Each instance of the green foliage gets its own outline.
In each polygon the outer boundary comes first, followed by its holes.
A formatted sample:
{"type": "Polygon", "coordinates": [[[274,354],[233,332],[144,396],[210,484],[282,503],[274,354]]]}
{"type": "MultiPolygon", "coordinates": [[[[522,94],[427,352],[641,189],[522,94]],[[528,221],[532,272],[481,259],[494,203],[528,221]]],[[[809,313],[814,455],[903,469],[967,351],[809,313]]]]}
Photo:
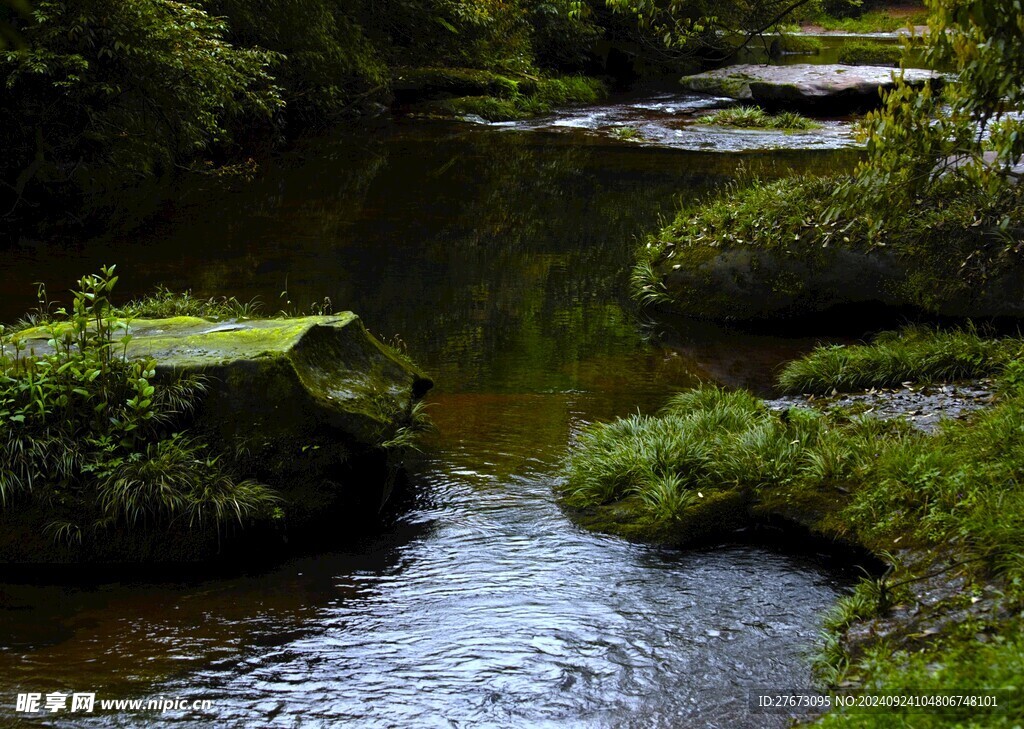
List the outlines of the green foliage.
{"type": "MultiPolygon", "coordinates": [[[[854,419],[793,408],[783,413],[771,412],[751,396],[706,387],[674,397],[659,417],[633,416],[585,430],[569,459],[567,501],[577,508],[634,499],[631,519],[646,520],[677,530],[695,522],[685,516],[702,511],[723,490],[742,494],[748,524],[760,515],[783,514],[818,533],[868,546],[894,564],[891,573],[863,582],[826,617],[823,644],[814,662],[818,678],[829,685],[860,685],[878,692],[1007,688],[1018,702],[1024,666],[1019,660],[1019,608],[1024,592],[1024,417],[1024,399],[1017,393],[966,421],[947,423],[936,436],[928,436],[897,421],[854,419]],[[886,624],[886,632],[899,640],[873,640],[852,656],[841,635],[859,620],[871,619],[913,599],[912,584],[935,576],[930,558],[904,566],[886,552],[895,543],[912,554],[953,554],[957,571],[947,587],[930,594],[902,635],[899,620],[886,624]],[[993,604],[973,613],[970,608],[983,585],[993,604]],[[922,635],[921,621],[935,625],[922,635]]],[[[825,716],[825,725],[891,726],[894,713],[825,716]]],[[[1013,726],[1018,713],[974,713],[961,715],[967,726],[1013,726]]]]}
{"type": "Polygon", "coordinates": [[[814,55],[820,53],[823,48],[823,44],[820,39],[812,36],[803,36],[787,34],[782,34],[772,40],[771,47],[772,54],[781,54],[786,53],[791,54],[814,55]]]}
{"type": "Polygon", "coordinates": [[[697,123],[748,128],[755,128],[789,130],[807,130],[820,128],[820,124],[795,112],[788,111],[770,115],[758,107],[739,106],[718,111],[710,115],[702,116],[697,119],[697,123]]]}
{"type": "Polygon", "coordinates": [[[30,13],[30,5],[24,0],[0,0],[0,52],[10,46],[19,46],[23,45],[23,40],[15,27],[14,19],[27,17],[30,13]]]}
{"type": "Polygon", "coordinates": [[[643,133],[635,127],[629,126],[615,127],[611,132],[612,136],[625,141],[638,141],[644,139],[643,133]]]}
{"type": "MultiPolygon", "coordinates": [[[[1020,11],[1014,0],[929,0],[929,33],[924,40],[924,62],[928,68],[947,68],[957,73],[956,83],[946,83],[939,92],[927,87],[919,90],[901,84],[887,94],[882,108],[868,115],[865,122],[869,160],[858,168],[855,180],[839,189],[834,208],[837,214],[855,203],[884,206],[899,215],[913,210],[920,195],[927,194],[947,176],[959,177],[993,197],[1012,181],[1011,168],[1024,157],[1024,128],[1019,114],[1024,110],[1024,36],[1019,27],[1020,11]]],[[[1007,230],[1011,220],[1005,216],[1000,225],[1007,230]]]]}
{"type": "Polygon", "coordinates": [[[731,393],[713,388],[704,388],[672,398],[660,417],[636,415],[607,424],[592,426],[583,433],[568,463],[568,490],[570,503],[578,505],[605,504],[637,493],[655,518],[674,518],[697,497],[694,491],[698,486],[708,489],[755,485],[778,470],[770,455],[775,447],[789,450],[782,441],[788,437],[781,422],[746,392],[731,393]]]}
{"type": "Polygon", "coordinates": [[[750,493],[750,507],[759,503],[794,513],[814,526],[871,546],[886,545],[899,536],[905,546],[956,543],[969,556],[977,556],[1010,579],[1024,577],[1024,486],[1019,477],[1024,465],[1024,399],[1017,393],[970,421],[949,423],[937,436],[930,437],[900,422],[865,418],[845,418],[792,408],[783,414],[769,409],[748,394],[705,387],[673,397],[659,417],[635,415],[589,428],[582,434],[568,461],[567,500],[577,506],[606,504],[638,494],[652,520],[671,520],[688,508],[699,509],[702,500],[724,489],[750,493]],[[824,497],[832,514],[818,514],[824,497]]]}
{"type": "Polygon", "coordinates": [[[754,181],[745,187],[730,186],[723,194],[694,207],[683,208],[674,219],[637,249],[634,294],[639,300],[663,293],[663,276],[674,267],[695,268],[721,248],[751,248],[793,253],[812,263],[824,248],[835,247],[864,251],[878,251],[915,260],[916,270],[903,285],[906,300],[926,310],[933,310],[938,303],[955,295],[969,296],[974,289],[1014,268],[1019,248],[1017,238],[1024,229],[1024,190],[1019,186],[1003,187],[994,195],[959,176],[943,177],[912,202],[912,208],[882,205],[869,195],[862,199],[849,198],[839,207],[832,195],[838,189],[850,189],[855,183],[848,177],[807,177],[769,182],[754,181]],[[1000,227],[1006,225],[1007,235],[999,235],[1000,227]]]}
{"type": "Polygon", "coordinates": [[[879,334],[870,345],[817,347],[811,354],[787,364],[777,379],[781,388],[789,393],[826,394],[833,391],[848,392],[875,387],[895,387],[904,382],[950,382],[998,375],[1024,351],[1024,342],[1016,338],[991,339],[983,337],[973,328],[942,331],[923,327],[911,327],[900,331],[879,334]]]}
{"type": "Polygon", "coordinates": [[[838,711],[827,714],[818,724],[825,727],[847,727],[887,729],[894,726],[910,726],[930,729],[954,726],[981,729],[1009,729],[1020,726],[1020,679],[1024,672],[1024,646],[1019,638],[1021,630],[1020,620],[1003,623],[967,623],[964,627],[975,627],[977,632],[932,641],[931,645],[919,651],[909,651],[884,642],[872,648],[852,669],[855,675],[870,676],[872,692],[906,696],[921,692],[948,693],[954,685],[958,694],[991,694],[993,689],[1001,690],[1001,705],[997,709],[962,707],[936,712],[898,710],[870,713],[838,711]],[[979,640],[978,635],[984,636],[985,642],[979,640]]]}
{"type": "Polygon", "coordinates": [[[249,480],[235,482],[220,466],[217,459],[206,456],[204,447],[177,433],[155,443],[150,443],[112,464],[106,464],[108,470],[99,481],[96,496],[104,519],[110,523],[123,523],[130,527],[150,527],[169,523],[177,518],[183,518],[193,528],[212,522],[218,526],[234,520],[241,526],[249,519],[266,513],[280,501],[268,488],[249,480]]]}
{"type": "Polygon", "coordinates": [[[326,122],[345,114],[361,101],[374,101],[385,94],[388,74],[377,52],[351,14],[350,4],[336,0],[215,0],[206,5],[212,15],[226,17],[229,27],[228,38],[238,47],[260,47],[283,55],[274,75],[289,108],[289,117],[303,125],[326,122]]]}
{"type": "Polygon", "coordinates": [[[247,481],[237,482],[201,445],[177,431],[182,417],[190,413],[206,386],[196,377],[158,381],[154,361],[128,360],[123,352],[131,338],[127,321],[116,315],[109,298],[118,280],[113,266],[79,280],[71,310],[57,309],[48,320],[50,354],[27,353],[17,334],[6,338],[0,326],[0,419],[3,423],[0,470],[0,501],[7,510],[39,510],[49,515],[50,533],[70,545],[81,544],[83,531],[99,539],[97,530],[117,524],[150,528],[183,519],[194,528],[262,515],[278,499],[267,487],[247,481]]]}
{"type": "Polygon", "coordinates": [[[20,30],[29,46],[0,54],[0,145],[5,149],[0,178],[13,182],[6,193],[12,197],[4,211],[38,187],[49,190],[70,184],[87,192],[111,190],[166,171],[204,151],[230,144],[234,129],[265,126],[282,104],[268,71],[275,57],[265,51],[238,49],[223,41],[225,24],[192,4],[164,0],[85,0],[72,4],[42,0],[34,5],[33,20],[20,30]]]}
{"type": "Polygon", "coordinates": [[[445,65],[515,72],[529,71],[533,65],[529,16],[522,0],[368,0],[361,15],[362,25],[372,40],[388,54],[388,60],[396,66],[430,66],[445,65]]]}
{"type": "Polygon", "coordinates": [[[825,3],[821,14],[813,14],[804,19],[819,25],[826,30],[853,33],[865,33],[892,32],[919,25],[924,25],[928,20],[928,12],[923,10],[906,14],[893,14],[884,9],[858,13],[860,6],[842,0],[832,3],[825,3]]]}
{"type": "Polygon", "coordinates": [[[904,56],[904,48],[898,45],[866,41],[858,41],[844,44],[838,54],[838,63],[852,65],[885,65],[898,67],[904,56]]]}
{"type": "Polygon", "coordinates": [[[641,29],[668,50],[683,54],[706,52],[730,52],[727,37],[738,34],[751,39],[767,31],[777,30],[784,24],[798,20],[801,8],[813,4],[813,0],[795,2],[783,0],[753,0],[749,2],[715,3],[705,0],[606,0],[607,5],[618,13],[633,16],[641,29]]]}
{"type": "Polygon", "coordinates": [[[539,0],[533,3],[529,18],[532,31],[532,46],[536,64],[541,68],[563,71],[583,71],[593,52],[594,45],[604,31],[594,23],[589,4],[578,0],[539,0]]]}

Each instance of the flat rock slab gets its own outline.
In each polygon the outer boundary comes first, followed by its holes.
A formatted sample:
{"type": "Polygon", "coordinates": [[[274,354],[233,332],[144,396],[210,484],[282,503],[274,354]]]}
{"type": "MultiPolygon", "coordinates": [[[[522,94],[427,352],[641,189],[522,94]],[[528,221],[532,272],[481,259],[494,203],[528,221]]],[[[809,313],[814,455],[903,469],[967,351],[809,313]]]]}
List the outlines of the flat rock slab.
{"type": "MultiPolygon", "coordinates": [[[[887,66],[850,66],[835,64],[802,64],[779,66],[749,65],[733,66],[684,77],[680,80],[684,87],[691,91],[753,102],[768,107],[822,108],[831,105],[845,109],[857,106],[878,106],[881,100],[879,88],[894,88],[898,72],[887,66]]],[[[942,82],[942,74],[920,69],[906,69],[903,77],[911,86],[942,82]]]]}
{"type": "MultiPolygon", "coordinates": [[[[309,481],[320,481],[357,453],[377,450],[407,424],[412,405],[433,385],[404,358],[369,334],[356,314],[347,312],[332,316],[216,322],[190,317],[130,321],[128,328],[131,338],[125,348],[127,358],[150,358],[156,361],[158,375],[168,377],[187,374],[205,376],[208,390],[193,423],[225,447],[252,454],[249,460],[260,476],[275,484],[297,475],[309,481]]],[[[42,326],[15,335],[37,356],[49,353],[51,333],[42,326]]]]}

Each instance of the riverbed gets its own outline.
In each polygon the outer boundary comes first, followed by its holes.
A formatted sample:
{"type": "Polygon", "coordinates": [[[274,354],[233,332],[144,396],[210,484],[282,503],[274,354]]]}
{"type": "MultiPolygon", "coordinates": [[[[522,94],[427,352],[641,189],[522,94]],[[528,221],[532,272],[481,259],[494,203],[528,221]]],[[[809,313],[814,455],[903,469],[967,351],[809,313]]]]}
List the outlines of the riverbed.
{"type": "Polygon", "coordinates": [[[748,714],[747,691],[753,687],[806,688],[822,614],[854,578],[822,556],[744,544],[680,553],[582,532],[559,509],[555,497],[565,453],[585,425],[636,411],[653,412],[671,392],[710,380],[764,387],[780,363],[812,347],[815,340],[707,333],[682,350],[654,344],[627,293],[632,247],[681,201],[696,201],[742,174],[769,176],[850,165],[850,152],[839,149],[763,149],[731,154],[635,143],[598,134],[550,131],[564,115],[550,118],[548,128],[402,120],[375,129],[306,140],[246,180],[211,180],[178,190],[144,226],[91,240],[45,244],[26,240],[1,263],[4,321],[33,306],[36,280],[46,279],[52,299],[102,263],[118,263],[122,296],[143,294],[156,285],[262,301],[264,313],[317,307],[359,312],[370,330],[405,350],[437,381],[428,406],[437,427],[411,466],[409,492],[372,536],[338,535],[335,551],[293,557],[260,570],[189,580],[152,575],[130,582],[0,584],[0,717],[11,715],[18,692],[95,692],[98,699],[188,698],[212,701],[209,712],[59,714],[59,725],[124,726],[161,721],[235,726],[786,726],[786,717],[748,714]]]}

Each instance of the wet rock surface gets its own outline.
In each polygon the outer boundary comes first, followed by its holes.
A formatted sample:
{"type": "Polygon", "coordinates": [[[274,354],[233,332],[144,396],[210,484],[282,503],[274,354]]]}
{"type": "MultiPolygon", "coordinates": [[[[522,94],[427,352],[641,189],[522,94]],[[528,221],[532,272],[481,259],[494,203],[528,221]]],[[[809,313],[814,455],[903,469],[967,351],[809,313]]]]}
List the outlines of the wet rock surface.
{"type": "Polygon", "coordinates": [[[786,396],[766,401],[773,410],[783,410],[793,407],[812,407],[824,410],[837,410],[853,415],[862,415],[884,419],[901,418],[925,432],[934,432],[943,419],[961,419],[973,412],[992,404],[996,397],[991,379],[971,382],[921,385],[908,383],[898,389],[873,389],[858,393],[837,393],[827,397],[803,396],[786,396]]]}
{"type": "MultiPolygon", "coordinates": [[[[837,64],[797,64],[781,66],[770,66],[749,64],[732,66],[684,77],[681,82],[686,90],[744,101],[748,101],[770,107],[820,108],[824,106],[849,108],[878,106],[881,102],[879,88],[892,88],[896,83],[893,69],[885,66],[848,66],[837,64]]],[[[907,69],[903,78],[912,86],[941,82],[942,75],[927,70],[907,69]]]]}
{"type": "Polygon", "coordinates": [[[522,122],[499,122],[491,125],[510,129],[562,134],[575,134],[598,142],[695,151],[736,152],[764,150],[820,150],[858,147],[850,121],[840,118],[819,119],[820,128],[805,130],[783,130],[740,128],[703,124],[700,119],[716,110],[733,106],[737,102],[728,98],[670,91],[623,98],[604,104],[562,109],[550,115],[522,122]]]}

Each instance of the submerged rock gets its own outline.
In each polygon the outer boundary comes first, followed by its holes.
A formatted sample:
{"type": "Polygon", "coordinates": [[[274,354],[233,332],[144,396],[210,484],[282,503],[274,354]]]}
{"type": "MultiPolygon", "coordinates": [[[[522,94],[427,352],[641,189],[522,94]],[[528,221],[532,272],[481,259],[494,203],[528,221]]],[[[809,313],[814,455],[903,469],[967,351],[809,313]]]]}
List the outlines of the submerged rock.
{"type": "MultiPolygon", "coordinates": [[[[881,99],[878,89],[895,87],[896,75],[891,67],[879,66],[862,66],[854,67],[835,64],[800,64],[780,66],[750,65],[731,66],[685,77],[680,81],[687,90],[758,103],[764,107],[829,108],[842,108],[879,106],[881,99]]],[[[934,72],[920,69],[907,69],[904,73],[904,80],[913,86],[941,82],[942,76],[934,72]]]]}

